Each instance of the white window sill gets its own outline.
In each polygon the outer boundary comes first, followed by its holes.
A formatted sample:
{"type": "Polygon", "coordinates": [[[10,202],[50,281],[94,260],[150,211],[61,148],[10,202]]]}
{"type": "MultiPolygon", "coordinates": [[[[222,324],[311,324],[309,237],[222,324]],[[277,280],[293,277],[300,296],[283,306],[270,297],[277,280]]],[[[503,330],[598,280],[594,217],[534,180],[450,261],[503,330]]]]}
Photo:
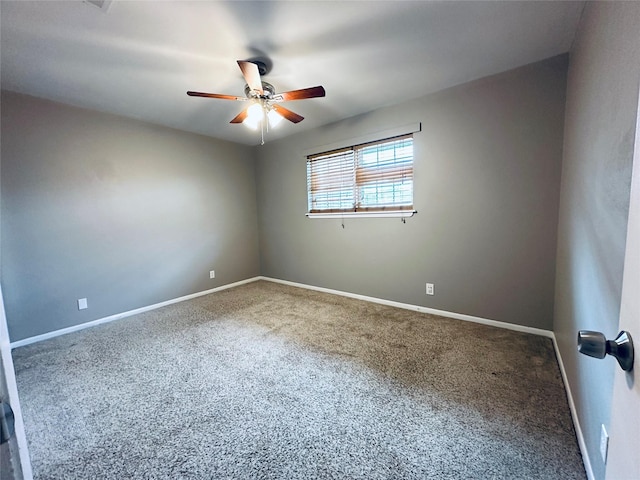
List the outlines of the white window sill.
{"type": "Polygon", "coordinates": [[[349,212],[327,213],[306,213],[307,217],[312,219],[327,218],[404,218],[411,217],[418,212],[415,210],[405,210],[403,211],[394,211],[372,212],[349,212]]]}

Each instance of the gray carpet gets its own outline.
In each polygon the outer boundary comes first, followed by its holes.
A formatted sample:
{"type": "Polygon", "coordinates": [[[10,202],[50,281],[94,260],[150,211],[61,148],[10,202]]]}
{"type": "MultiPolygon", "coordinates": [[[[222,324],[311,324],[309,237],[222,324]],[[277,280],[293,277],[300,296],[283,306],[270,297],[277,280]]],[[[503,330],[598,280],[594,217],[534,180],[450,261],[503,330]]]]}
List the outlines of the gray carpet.
{"type": "Polygon", "coordinates": [[[382,306],[361,301],[260,281],[14,350],[14,361],[36,479],[165,479],[448,479],[584,479],[585,475],[552,343],[546,338],[382,306]]]}

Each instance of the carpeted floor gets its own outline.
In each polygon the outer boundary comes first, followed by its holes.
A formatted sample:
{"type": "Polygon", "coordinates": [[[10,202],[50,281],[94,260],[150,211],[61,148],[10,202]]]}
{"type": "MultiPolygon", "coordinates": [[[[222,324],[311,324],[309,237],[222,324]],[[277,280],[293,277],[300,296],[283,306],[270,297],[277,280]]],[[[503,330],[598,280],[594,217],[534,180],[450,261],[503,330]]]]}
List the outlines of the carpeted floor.
{"type": "Polygon", "coordinates": [[[585,474],[551,340],[546,338],[433,316],[268,282],[260,281],[14,350],[13,355],[36,479],[397,479],[585,479],[585,474]]]}

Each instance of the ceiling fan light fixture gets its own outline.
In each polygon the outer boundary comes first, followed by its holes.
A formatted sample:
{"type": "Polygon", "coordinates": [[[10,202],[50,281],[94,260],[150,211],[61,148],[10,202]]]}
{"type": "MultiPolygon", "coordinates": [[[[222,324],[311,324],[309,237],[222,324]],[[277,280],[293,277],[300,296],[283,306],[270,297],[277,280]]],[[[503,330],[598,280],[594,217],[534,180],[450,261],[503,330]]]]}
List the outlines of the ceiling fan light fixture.
{"type": "Polygon", "coordinates": [[[255,103],[247,109],[247,116],[242,123],[251,129],[256,130],[264,118],[264,111],[262,105],[255,103]]]}
{"type": "MultiPolygon", "coordinates": [[[[244,109],[231,120],[231,124],[243,123],[250,129],[257,130],[260,126],[262,133],[262,144],[264,144],[264,132],[276,127],[285,119],[295,124],[305,120],[302,116],[280,105],[278,103],[320,97],[324,97],[326,93],[322,86],[318,86],[288,91],[275,94],[275,88],[270,83],[263,81],[261,77],[269,71],[270,66],[260,60],[255,59],[246,61],[238,60],[237,62],[245,81],[245,97],[192,91],[187,91],[187,95],[192,96],[241,101],[249,101],[249,107],[244,109]]],[[[99,0],[84,0],[88,1],[101,1],[99,0]]]]}
{"type": "Polygon", "coordinates": [[[269,124],[271,128],[275,128],[278,124],[280,124],[284,117],[272,109],[270,109],[267,115],[269,122],[269,124]]]}

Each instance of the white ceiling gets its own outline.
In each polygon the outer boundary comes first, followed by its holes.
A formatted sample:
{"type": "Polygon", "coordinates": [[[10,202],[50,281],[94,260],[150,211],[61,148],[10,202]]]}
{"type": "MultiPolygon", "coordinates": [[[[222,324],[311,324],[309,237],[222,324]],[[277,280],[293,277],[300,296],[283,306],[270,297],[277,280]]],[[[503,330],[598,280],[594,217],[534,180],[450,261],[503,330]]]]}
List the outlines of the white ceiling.
{"type": "Polygon", "coordinates": [[[489,2],[367,1],[340,2],[318,1],[137,1],[113,0],[106,11],[83,1],[2,1],[0,5],[1,27],[1,88],[247,144],[259,144],[259,134],[228,122],[245,107],[246,103],[186,96],[188,90],[244,96],[244,81],[236,61],[266,55],[274,63],[271,72],[263,79],[273,84],[278,92],[320,85],[326,88],[327,97],[286,103],[287,107],[307,118],[297,125],[286,122],[268,134],[267,141],[417,97],[462,83],[569,51],[584,2],[554,1],[489,2]]]}

